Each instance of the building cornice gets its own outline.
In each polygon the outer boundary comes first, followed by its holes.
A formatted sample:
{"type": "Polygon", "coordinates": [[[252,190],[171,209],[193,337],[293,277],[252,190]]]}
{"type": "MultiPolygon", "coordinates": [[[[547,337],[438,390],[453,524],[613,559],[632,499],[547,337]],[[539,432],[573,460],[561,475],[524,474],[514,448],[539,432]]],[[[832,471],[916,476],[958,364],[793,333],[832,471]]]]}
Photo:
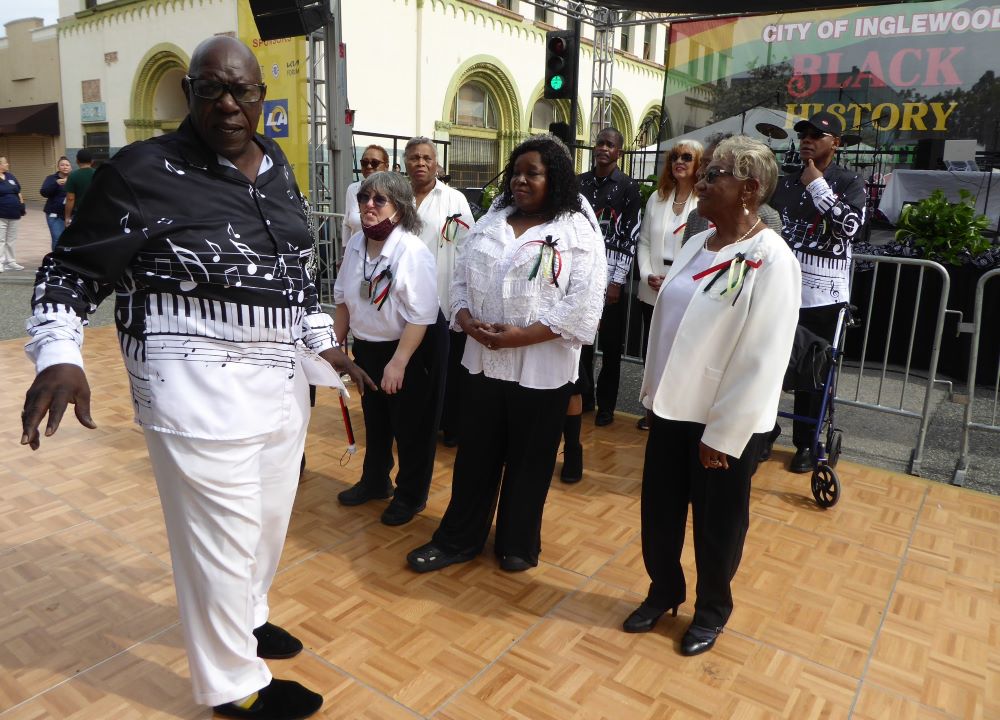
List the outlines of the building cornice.
{"type": "Polygon", "coordinates": [[[113,0],[78,12],[68,18],[60,19],[57,26],[60,34],[64,34],[88,29],[113,20],[123,20],[144,12],[148,15],[161,15],[169,11],[180,12],[196,7],[230,2],[233,0],[113,0]]]}

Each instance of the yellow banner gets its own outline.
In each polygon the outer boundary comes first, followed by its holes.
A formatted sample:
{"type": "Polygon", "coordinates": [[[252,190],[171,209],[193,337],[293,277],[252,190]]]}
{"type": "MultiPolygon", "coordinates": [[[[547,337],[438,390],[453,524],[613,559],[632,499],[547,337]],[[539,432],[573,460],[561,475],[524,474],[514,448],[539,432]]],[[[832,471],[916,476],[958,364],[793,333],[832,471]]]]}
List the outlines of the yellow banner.
{"type": "Polygon", "coordinates": [[[278,143],[288,158],[302,193],[309,195],[309,129],[307,96],[308,92],[306,42],[304,37],[264,41],[260,38],[247,0],[238,0],[238,18],[239,38],[251,48],[258,60],[267,91],[258,131],[278,143]]]}

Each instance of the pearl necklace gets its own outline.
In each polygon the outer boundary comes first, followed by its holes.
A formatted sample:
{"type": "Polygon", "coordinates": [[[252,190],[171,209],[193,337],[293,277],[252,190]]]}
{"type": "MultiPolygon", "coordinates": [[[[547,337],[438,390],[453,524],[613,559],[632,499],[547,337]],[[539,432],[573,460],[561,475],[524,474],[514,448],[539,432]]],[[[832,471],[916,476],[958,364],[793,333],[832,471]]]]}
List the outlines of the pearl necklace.
{"type": "MultiPolygon", "coordinates": [[[[728,244],[732,244],[741,242],[749,237],[761,222],[761,218],[759,216],[756,221],[745,234],[744,234],[733,243],[728,244]]],[[[709,235],[705,240],[703,244],[703,249],[708,250],[709,240],[713,238],[717,235],[717,231],[709,235]]]]}

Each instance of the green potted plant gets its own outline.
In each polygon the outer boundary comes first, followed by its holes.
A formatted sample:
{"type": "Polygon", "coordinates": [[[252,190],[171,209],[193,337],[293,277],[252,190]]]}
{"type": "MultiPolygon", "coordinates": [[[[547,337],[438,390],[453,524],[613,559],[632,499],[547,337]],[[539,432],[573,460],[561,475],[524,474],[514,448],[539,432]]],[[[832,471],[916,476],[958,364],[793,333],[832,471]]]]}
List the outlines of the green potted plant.
{"type": "Polygon", "coordinates": [[[911,244],[925,258],[952,265],[960,266],[989,250],[990,242],[982,233],[990,226],[987,216],[976,213],[972,194],[966,190],[960,189],[960,201],[953,203],[948,200],[941,189],[937,189],[930,196],[915,203],[904,206],[899,218],[895,235],[897,241],[911,244]]]}
{"type": "MultiPolygon", "coordinates": [[[[961,189],[959,202],[950,202],[941,190],[935,190],[930,196],[903,208],[898,221],[894,241],[871,249],[873,255],[920,258],[942,264],[950,281],[946,307],[968,318],[973,310],[976,284],[983,273],[1000,264],[1000,247],[993,246],[983,233],[989,229],[989,218],[976,212],[971,193],[961,189]]],[[[856,273],[852,289],[852,303],[864,308],[870,294],[875,293],[874,304],[879,307],[895,303],[900,312],[916,314],[915,339],[911,357],[907,343],[889,338],[888,316],[874,322],[870,332],[869,357],[881,357],[885,351],[891,363],[926,369],[931,354],[942,281],[936,271],[922,274],[919,268],[904,266],[895,271],[887,269],[889,279],[871,287],[873,280],[869,273],[856,273]]],[[[937,372],[959,379],[966,375],[969,359],[968,343],[948,342],[941,344],[937,372]]],[[[950,314],[946,320],[945,337],[954,337],[956,316],[950,314]]],[[[997,333],[991,329],[983,339],[985,349],[996,347],[997,333]]],[[[987,307],[1000,307],[997,289],[986,297],[987,307]]],[[[992,357],[995,363],[996,352],[980,354],[980,372],[988,369],[982,364],[983,358],[992,357]]],[[[907,325],[905,329],[895,328],[896,339],[905,337],[909,330],[907,325]]],[[[986,376],[993,377],[997,371],[994,363],[990,368],[986,376]]]]}

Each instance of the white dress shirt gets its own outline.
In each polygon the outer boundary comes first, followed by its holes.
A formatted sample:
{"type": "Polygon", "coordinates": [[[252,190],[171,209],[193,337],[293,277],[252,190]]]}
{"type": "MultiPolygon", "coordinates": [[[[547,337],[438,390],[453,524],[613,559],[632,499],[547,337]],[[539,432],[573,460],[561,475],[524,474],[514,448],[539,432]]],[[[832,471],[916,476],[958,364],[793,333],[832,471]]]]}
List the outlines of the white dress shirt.
{"type": "Polygon", "coordinates": [[[367,341],[394,341],[400,338],[407,323],[419,325],[433,325],[437,320],[439,309],[436,288],[435,259],[417,236],[397,226],[385,241],[381,251],[377,256],[369,258],[366,249],[366,239],[363,233],[356,233],[348,243],[343,263],[334,287],[334,301],[336,305],[345,304],[350,314],[350,330],[355,337],[367,341]],[[387,298],[380,308],[371,300],[383,290],[388,279],[383,274],[388,269],[392,274],[387,298]],[[381,274],[382,280],[374,284],[372,298],[361,296],[362,282],[377,280],[381,274]]]}
{"type": "Polygon", "coordinates": [[[507,219],[514,207],[491,211],[476,224],[463,246],[451,292],[453,317],[461,308],[468,309],[474,318],[486,322],[507,323],[523,328],[539,320],[560,337],[524,347],[489,350],[474,340],[466,343],[462,364],[472,373],[481,373],[490,378],[515,382],[528,389],[555,389],[573,381],[577,378],[581,346],[594,339],[603,309],[607,273],[603,239],[592,213],[573,213],[529,229],[516,239],[507,219]],[[529,278],[544,248],[541,244],[548,236],[555,240],[562,266],[554,277],[551,251],[545,250],[535,278],[529,278]]]}
{"type": "Polygon", "coordinates": [[[436,259],[437,267],[437,288],[440,305],[447,317],[451,304],[450,288],[452,281],[459,247],[465,239],[474,221],[468,201],[462,193],[437,180],[434,187],[419,205],[417,212],[423,224],[420,237],[436,259]],[[458,214],[462,223],[451,222],[447,239],[441,234],[448,218],[458,214]]]}

